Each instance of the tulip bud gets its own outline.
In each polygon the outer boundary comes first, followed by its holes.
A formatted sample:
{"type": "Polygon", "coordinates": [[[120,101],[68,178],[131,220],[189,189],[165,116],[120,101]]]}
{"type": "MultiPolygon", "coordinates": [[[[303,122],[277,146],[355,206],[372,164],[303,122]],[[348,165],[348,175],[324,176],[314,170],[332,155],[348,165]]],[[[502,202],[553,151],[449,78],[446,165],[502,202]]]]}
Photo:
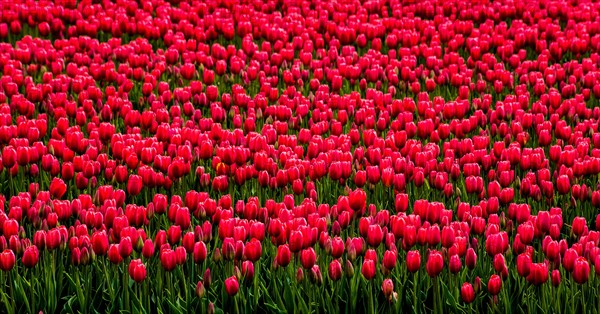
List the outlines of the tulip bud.
{"type": "Polygon", "coordinates": [[[481,289],[482,286],[481,279],[479,276],[477,276],[474,281],[474,284],[475,294],[478,294],[481,289]]]}
{"type": "Polygon", "coordinates": [[[213,256],[212,258],[214,262],[219,263],[222,259],[221,252],[219,248],[216,248],[213,254],[213,256]]]}
{"type": "Polygon", "coordinates": [[[296,278],[298,283],[301,283],[303,281],[304,277],[304,273],[301,267],[299,267],[296,273],[296,278]]]}
{"type": "Polygon", "coordinates": [[[554,287],[558,287],[560,285],[561,279],[560,272],[558,269],[554,269],[551,276],[552,284],[554,287]]]}
{"type": "Polygon", "coordinates": [[[389,279],[385,279],[382,284],[382,290],[384,295],[388,300],[390,303],[392,300],[392,299],[394,291],[394,285],[391,279],[387,278],[389,279]]]}
{"type": "Polygon", "coordinates": [[[210,268],[207,268],[205,272],[204,273],[203,278],[203,282],[206,288],[209,289],[212,282],[212,280],[210,268]]]}
{"type": "Polygon", "coordinates": [[[322,274],[318,265],[314,265],[311,269],[310,278],[312,282],[318,284],[316,285],[321,285],[323,281],[322,274]]]}
{"type": "Polygon", "coordinates": [[[346,277],[351,278],[354,276],[354,268],[353,263],[346,259],[345,270],[346,277]]]}
{"type": "Polygon", "coordinates": [[[196,288],[196,294],[199,298],[203,298],[205,294],[205,288],[203,283],[201,282],[203,281],[198,281],[196,288]]]}

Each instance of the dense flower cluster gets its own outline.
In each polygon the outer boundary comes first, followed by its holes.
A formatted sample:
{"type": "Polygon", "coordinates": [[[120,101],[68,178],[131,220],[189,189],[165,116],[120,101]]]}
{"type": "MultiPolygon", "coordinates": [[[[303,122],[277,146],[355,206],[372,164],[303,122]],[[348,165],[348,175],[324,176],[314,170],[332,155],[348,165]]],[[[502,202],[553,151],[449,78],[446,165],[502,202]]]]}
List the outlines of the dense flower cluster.
{"type": "Polygon", "coordinates": [[[365,1],[129,0],[14,1],[0,7],[0,281],[2,312],[88,312],[95,310],[142,312],[242,311],[247,312],[317,311],[344,312],[412,311],[597,312],[600,268],[600,4],[587,1],[365,1]]]}

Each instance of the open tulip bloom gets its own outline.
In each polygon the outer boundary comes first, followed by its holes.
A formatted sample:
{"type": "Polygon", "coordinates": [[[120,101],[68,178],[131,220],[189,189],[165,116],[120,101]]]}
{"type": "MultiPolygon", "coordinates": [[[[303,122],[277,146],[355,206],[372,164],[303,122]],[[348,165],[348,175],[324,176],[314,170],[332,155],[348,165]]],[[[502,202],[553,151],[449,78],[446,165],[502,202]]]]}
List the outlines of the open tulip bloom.
{"type": "Polygon", "coordinates": [[[420,312],[487,312],[600,313],[600,105],[600,4],[593,1],[540,0],[528,1],[357,1],[123,0],[113,1],[22,1],[0,6],[0,313],[115,312],[143,313],[420,312]]]}

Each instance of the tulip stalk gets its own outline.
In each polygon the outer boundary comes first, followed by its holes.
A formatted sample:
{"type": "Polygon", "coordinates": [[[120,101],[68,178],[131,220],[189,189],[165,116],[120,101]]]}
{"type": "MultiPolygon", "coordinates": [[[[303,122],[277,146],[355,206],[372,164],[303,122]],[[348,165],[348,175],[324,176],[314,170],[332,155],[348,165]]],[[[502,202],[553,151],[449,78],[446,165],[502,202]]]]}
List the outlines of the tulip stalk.
{"type": "Polygon", "coordinates": [[[413,307],[415,312],[418,313],[417,300],[417,293],[419,286],[419,271],[418,271],[414,273],[413,278],[413,307]]]}

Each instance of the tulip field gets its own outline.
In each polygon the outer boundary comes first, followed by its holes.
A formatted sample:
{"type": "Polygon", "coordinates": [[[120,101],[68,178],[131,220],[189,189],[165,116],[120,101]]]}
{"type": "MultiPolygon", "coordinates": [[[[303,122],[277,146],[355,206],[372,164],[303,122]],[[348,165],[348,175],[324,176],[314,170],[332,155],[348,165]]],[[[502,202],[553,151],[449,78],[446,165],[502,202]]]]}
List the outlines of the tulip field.
{"type": "Polygon", "coordinates": [[[0,0],[0,313],[600,313],[600,2],[585,0],[482,1],[452,0],[54,0],[0,0]]]}

